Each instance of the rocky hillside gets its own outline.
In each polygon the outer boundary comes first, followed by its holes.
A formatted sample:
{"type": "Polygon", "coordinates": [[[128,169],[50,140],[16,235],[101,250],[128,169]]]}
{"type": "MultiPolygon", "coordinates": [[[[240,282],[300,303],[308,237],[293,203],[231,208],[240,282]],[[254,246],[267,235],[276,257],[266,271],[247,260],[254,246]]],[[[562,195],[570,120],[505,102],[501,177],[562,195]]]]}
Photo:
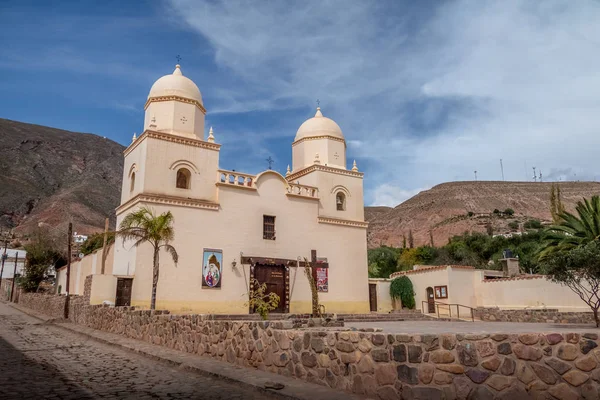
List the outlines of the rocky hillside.
{"type": "Polygon", "coordinates": [[[3,119],[0,119],[0,214],[0,229],[15,228],[17,232],[28,232],[42,222],[55,226],[63,227],[72,219],[75,232],[90,233],[103,228],[105,216],[114,216],[114,209],[119,204],[123,162],[123,146],[113,141],[92,134],[78,133],[3,119]]]}
{"type": "MultiPolygon", "coordinates": [[[[382,244],[401,247],[404,234],[407,238],[412,229],[415,246],[429,244],[431,231],[435,246],[443,245],[454,235],[470,232],[486,232],[486,225],[491,224],[494,233],[510,233],[509,223],[515,221],[521,225],[529,219],[533,218],[549,222],[551,218],[550,209],[550,183],[478,181],[444,183],[422,192],[394,208],[382,207],[366,207],[365,212],[366,218],[369,222],[368,241],[369,247],[376,247],[382,244]],[[504,210],[511,207],[516,213],[512,218],[492,215],[493,209],[504,210]],[[470,211],[473,215],[467,216],[470,211]]],[[[560,185],[562,201],[568,210],[573,210],[575,203],[583,198],[600,194],[600,183],[592,182],[562,182],[560,185]]]]}

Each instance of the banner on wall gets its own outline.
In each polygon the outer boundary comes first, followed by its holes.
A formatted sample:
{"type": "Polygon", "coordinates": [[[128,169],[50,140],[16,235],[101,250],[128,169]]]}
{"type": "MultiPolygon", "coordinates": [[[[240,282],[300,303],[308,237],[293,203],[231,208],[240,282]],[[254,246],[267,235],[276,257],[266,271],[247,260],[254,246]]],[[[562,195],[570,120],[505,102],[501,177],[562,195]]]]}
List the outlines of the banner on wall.
{"type": "Polygon", "coordinates": [[[328,268],[318,267],[316,269],[316,281],[317,291],[320,292],[328,292],[328,268]]]}
{"type": "Polygon", "coordinates": [[[222,279],[222,250],[210,249],[204,249],[203,257],[202,278],[202,287],[211,288],[220,288],[222,279]]]}

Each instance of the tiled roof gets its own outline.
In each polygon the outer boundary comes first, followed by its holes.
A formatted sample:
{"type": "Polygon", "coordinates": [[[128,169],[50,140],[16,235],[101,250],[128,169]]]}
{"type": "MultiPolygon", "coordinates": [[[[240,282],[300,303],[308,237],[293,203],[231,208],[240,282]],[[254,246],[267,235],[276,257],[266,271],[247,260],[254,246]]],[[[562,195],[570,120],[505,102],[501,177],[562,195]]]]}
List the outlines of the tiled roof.
{"type": "Polygon", "coordinates": [[[434,271],[447,269],[449,267],[456,269],[474,270],[475,268],[471,266],[453,265],[442,265],[438,266],[428,266],[414,270],[405,271],[401,271],[395,272],[390,275],[390,279],[405,275],[411,275],[421,273],[425,273],[434,271]]]}
{"type": "Polygon", "coordinates": [[[532,279],[539,279],[546,278],[546,275],[540,275],[534,274],[536,275],[521,275],[513,277],[504,278],[490,279],[484,279],[483,282],[490,283],[492,282],[509,281],[525,280],[532,279]]]}

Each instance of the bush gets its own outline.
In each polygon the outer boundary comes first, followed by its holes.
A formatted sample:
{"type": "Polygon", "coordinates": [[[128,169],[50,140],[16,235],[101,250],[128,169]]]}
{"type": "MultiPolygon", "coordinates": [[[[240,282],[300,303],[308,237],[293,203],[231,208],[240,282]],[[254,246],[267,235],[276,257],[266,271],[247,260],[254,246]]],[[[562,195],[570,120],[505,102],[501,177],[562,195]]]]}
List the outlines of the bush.
{"type": "Polygon", "coordinates": [[[516,221],[511,221],[510,223],[509,221],[508,227],[513,230],[517,230],[519,227],[519,223],[516,221]]]}
{"type": "Polygon", "coordinates": [[[531,219],[524,223],[524,228],[529,229],[541,229],[542,227],[542,225],[540,221],[536,219],[531,219]]]}
{"type": "MultiPolygon", "coordinates": [[[[86,241],[81,244],[80,250],[84,255],[88,255],[99,249],[103,247],[104,233],[97,233],[88,237],[86,241]]],[[[110,232],[107,236],[107,246],[115,242],[115,232],[110,232]]]]}
{"type": "Polygon", "coordinates": [[[500,210],[498,209],[494,209],[493,212],[493,214],[500,214],[500,210]]]}
{"type": "Polygon", "coordinates": [[[504,214],[510,216],[514,215],[514,210],[510,208],[508,208],[504,210],[504,214]]]}
{"type": "Polygon", "coordinates": [[[467,213],[468,218],[469,217],[473,217],[474,216],[474,212],[470,211],[467,213]]]}
{"type": "Polygon", "coordinates": [[[415,300],[414,298],[415,294],[412,283],[407,276],[402,276],[393,280],[392,281],[390,287],[390,296],[394,299],[400,299],[402,306],[411,309],[415,309],[415,300]]]}

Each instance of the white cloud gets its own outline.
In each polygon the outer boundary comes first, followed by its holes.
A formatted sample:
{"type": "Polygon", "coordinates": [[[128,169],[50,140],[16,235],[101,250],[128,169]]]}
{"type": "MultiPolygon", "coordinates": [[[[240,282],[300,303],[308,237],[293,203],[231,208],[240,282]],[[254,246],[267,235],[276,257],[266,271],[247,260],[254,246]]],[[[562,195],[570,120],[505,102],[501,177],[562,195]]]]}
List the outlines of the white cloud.
{"type": "Polygon", "coordinates": [[[427,190],[427,188],[420,188],[408,190],[404,190],[396,186],[388,184],[384,184],[377,186],[374,190],[374,199],[371,205],[374,206],[385,206],[394,207],[417,194],[423,190],[427,190]]]}
{"type": "MultiPolygon", "coordinates": [[[[506,180],[520,180],[532,175],[532,166],[547,172],[547,177],[568,176],[550,172],[567,170],[574,176],[594,176],[598,174],[597,152],[600,147],[600,23],[600,3],[589,1],[468,1],[440,2],[436,8],[395,10],[396,2],[328,1],[281,2],[255,2],[213,1],[200,4],[190,0],[172,0],[172,10],[214,47],[215,62],[244,82],[221,96],[222,105],[215,107],[225,113],[304,106],[319,98],[325,114],[337,120],[349,141],[349,161],[356,157],[361,165],[368,165],[365,179],[367,204],[395,204],[406,195],[447,180],[471,180],[476,169],[481,180],[497,180],[501,178],[499,160],[503,159],[506,180]]],[[[277,135],[294,133],[277,131],[277,135]]]]}

